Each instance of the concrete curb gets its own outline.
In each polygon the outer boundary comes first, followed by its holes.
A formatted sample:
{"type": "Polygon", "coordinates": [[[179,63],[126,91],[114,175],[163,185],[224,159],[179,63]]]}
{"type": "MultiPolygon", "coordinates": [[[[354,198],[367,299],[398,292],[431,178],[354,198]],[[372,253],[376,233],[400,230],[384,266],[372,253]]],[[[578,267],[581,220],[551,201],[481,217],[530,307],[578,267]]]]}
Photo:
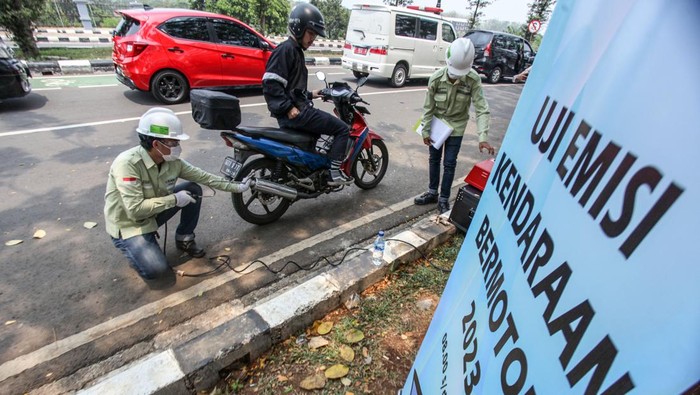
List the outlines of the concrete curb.
{"type": "MultiPolygon", "coordinates": [[[[114,72],[113,62],[110,60],[58,60],[56,61],[26,62],[33,76],[60,75],[83,74],[89,74],[101,72],[114,72]]],[[[323,57],[306,57],[306,64],[315,66],[324,65],[341,65],[341,57],[334,58],[323,57]]]]}
{"type": "Polygon", "coordinates": [[[449,213],[442,216],[431,215],[417,222],[409,229],[388,237],[383,266],[374,266],[367,252],[359,252],[349,255],[341,265],[329,268],[323,273],[310,276],[305,280],[281,290],[246,307],[228,304],[210,310],[168,331],[170,340],[154,339],[151,345],[138,344],[120,353],[137,355],[131,359],[119,355],[80,370],[72,375],[34,390],[31,394],[52,394],[67,393],[90,394],[189,394],[214,386],[220,379],[219,372],[234,363],[253,361],[272,346],[301,331],[316,320],[338,307],[354,293],[359,293],[381,279],[398,264],[415,260],[423,253],[446,241],[457,229],[446,220],[449,213]],[[199,326],[212,326],[199,332],[199,326]],[[149,350],[139,353],[130,349],[149,350]]]}

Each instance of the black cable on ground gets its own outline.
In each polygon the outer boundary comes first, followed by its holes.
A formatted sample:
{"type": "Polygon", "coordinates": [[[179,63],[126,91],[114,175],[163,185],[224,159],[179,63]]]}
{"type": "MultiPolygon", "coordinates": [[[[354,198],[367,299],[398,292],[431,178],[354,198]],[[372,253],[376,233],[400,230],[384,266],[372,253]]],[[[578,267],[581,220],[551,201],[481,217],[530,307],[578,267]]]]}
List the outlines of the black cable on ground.
{"type": "Polygon", "coordinates": [[[186,273],[178,269],[177,274],[184,277],[200,277],[210,275],[220,270],[224,265],[236,273],[241,273],[245,271],[250,267],[256,263],[260,264],[273,274],[278,274],[284,270],[289,265],[295,266],[300,270],[308,271],[312,270],[324,260],[328,265],[336,267],[343,263],[349,253],[355,251],[366,251],[366,248],[351,248],[346,250],[339,262],[335,263],[324,256],[319,258],[310,265],[306,266],[301,265],[293,261],[287,261],[280,269],[276,270],[271,267],[266,263],[257,259],[251,262],[241,269],[237,269],[231,266],[230,261],[231,259],[229,255],[221,255],[208,258],[211,261],[217,261],[221,262],[218,266],[211,270],[206,272],[191,274],[186,273]]]}
{"type": "MultiPolygon", "coordinates": [[[[335,267],[343,263],[349,253],[355,251],[366,251],[366,248],[355,247],[346,250],[339,262],[335,263],[324,256],[319,258],[314,262],[307,266],[303,266],[293,261],[287,261],[280,269],[276,270],[272,268],[263,261],[256,259],[241,269],[237,269],[231,266],[231,257],[228,255],[220,255],[208,258],[211,262],[220,261],[218,266],[208,271],[199,273],[189,274],[181,270],[175,272],[182,277],[204,277],[216,273],[225,266],[236,273],[241,273],[245,271],[250,267],[256,263],[260,264],[273,274],[278,274],[284,270],[289,264],[295,266],[300,270],[308,271],[312,270],[324,260],[329,265],[335,267]]],[[[432,267],[443,272],[448,273],[452,270],[442,268],[435,265],[419,248],[408,242],[403,240],[390,238],[385,240],[399,242],[406,244],[420,253],[423,259],[427,260],[432,267]]]]}

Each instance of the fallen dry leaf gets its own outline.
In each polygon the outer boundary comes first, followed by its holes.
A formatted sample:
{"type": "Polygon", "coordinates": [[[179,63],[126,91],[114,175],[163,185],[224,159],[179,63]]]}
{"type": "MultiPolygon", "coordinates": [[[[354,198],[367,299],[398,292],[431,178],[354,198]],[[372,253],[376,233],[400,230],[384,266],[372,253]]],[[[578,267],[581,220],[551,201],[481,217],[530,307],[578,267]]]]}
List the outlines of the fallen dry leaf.
{"type": "Polygon", "coordinates": [[[24,241],[21,240],[10,240],[5,243],[6,246],[12,246],[20,244],[24,241]]]}
{"type": "Polygon", "coordinates": [[[312,349],[316,349],[325,346],[329,344],[329,341],[324,338],[320,336],[316,336],[318,337],[313,337],[309,339],[308,346],[312,349]]]}
{"type": "Polygon", "coordinates": [[[326,381],[325,377],[321,374],[315,374],[304,379],[300,382],[300,386],[302,389],[309,390],[321,389],[325,387],[326,381]]]}
{"type": "Polygon", "coordinates": [[[320,324],[317,329],[318,334],[323,335],[328,334],[331,330],[333,326],[333,323],[331,322],[324,322],[320,324]]]}
{"type": "Polygon", "coordinates": [[[364,339],[364,335],[362,331],[356,329],[352,329],[346,333],[346,337],[345,338],[348,343],[356,343],[364,339]]]}
{"type": "MultiPolygon", "coordinates": [[[[345,377],[341,379],[341,383],[345,386],[347,387],[351,385],[352,381],[349,379],[345,377]]],[[[346,391],[346,395],[348,394],[346,391]]]]}
{"type": "Polygon", "coordinates": [[[329,379],[336,379],[344,377],[348,374],[349,370],[350,369],[346,366],[342,364],[336,364],[327,369],[324,373],[325,377],[329,379]]]}
{"type": "Polygon", "coordinates": [[[351,363],[354,359],[354,353],[353,349],[348,346],[342,344],[339,348],[341,358],[346,361],[351,363]]]}
{"type": "Polygon", "coordinates": [[[283,375],[278,375],[277,378],[278,382],[285,382],[289,380],[289,378],[283,375]]]}
{"type": "Polygon", "coordinates": [[[96,222],[91,222],[87,221],[89,222],[84,222],[83,227],[87,228],[85,229],[91,229],[98,225],[97,224],[96,222]]]}
{"type": "Polygon", "coordinates": [[[36,239],[40,239],[46,236],[46,231],[39,229],[34,233],[32,237],[36,239]]]}

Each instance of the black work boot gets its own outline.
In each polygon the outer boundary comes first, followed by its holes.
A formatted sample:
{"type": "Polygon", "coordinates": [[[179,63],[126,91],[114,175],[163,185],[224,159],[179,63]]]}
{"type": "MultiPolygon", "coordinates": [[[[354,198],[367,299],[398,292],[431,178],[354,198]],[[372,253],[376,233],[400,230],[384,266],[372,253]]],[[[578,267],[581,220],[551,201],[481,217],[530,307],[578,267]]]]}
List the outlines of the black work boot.
{"type": "Polygon", "coordinates": [[[428,204],[435,203],[438,201],[438,195],[430,192],[426,192],[414,199],[414,204],[419,205],[424,205],[428,204]]]}
{"type": "Polygon", "coordinates": [[[176,241],[176,249],[183,251],[189,255],[195,258],[200,258],[205,256],[205,251],[200,247],[196,243],[194,239],[193,240],[183,241],[176,241]]]}

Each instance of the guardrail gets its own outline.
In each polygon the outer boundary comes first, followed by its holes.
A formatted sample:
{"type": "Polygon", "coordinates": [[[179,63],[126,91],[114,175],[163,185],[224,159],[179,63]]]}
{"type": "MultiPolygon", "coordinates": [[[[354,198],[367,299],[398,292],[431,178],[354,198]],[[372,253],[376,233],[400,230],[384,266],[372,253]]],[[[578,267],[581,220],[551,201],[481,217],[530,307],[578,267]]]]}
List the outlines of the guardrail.
{"type": "MultiPolygon", "coordinates": [[[[41,27],[34,30],[34,37],[36,41],[40,46],[45,47],[55,44],[59,46],[69,46],[75,44],[83,46],[111,46],[112,42],[111,37],[112,29],[91,29],[48,27],[41,27]]],[[[310,51],[323,51],[327,50],[341,52],[344,44],[344,40],[333,40],[317,39],[310,51]]],[[[15,46],[8,33],[4,30],[0,30],[0,37],[5,41],[7,45],[15,46]]],[[[278,43],[285,40],[287,36],[273,36],[267,38],[278,43]]]]}

